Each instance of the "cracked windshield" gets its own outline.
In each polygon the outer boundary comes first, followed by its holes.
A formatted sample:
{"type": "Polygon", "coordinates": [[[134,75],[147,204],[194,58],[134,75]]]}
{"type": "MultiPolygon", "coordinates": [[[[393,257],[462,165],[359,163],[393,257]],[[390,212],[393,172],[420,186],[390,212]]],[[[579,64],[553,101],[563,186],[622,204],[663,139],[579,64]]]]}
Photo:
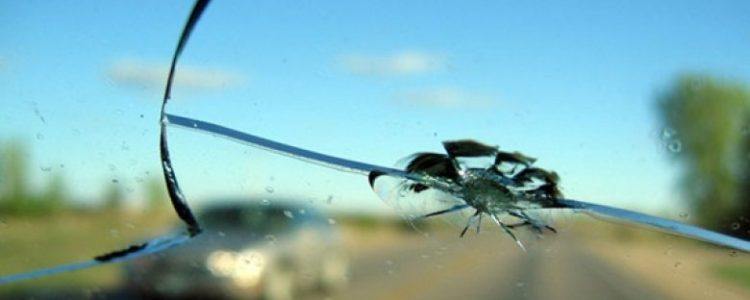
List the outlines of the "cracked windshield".
{"type": "Polygon", "coordinates": [[[584,1],[573,4],[457,1],[429,2],[169,1],[3,2],[0,6],[0,255],[0,298],[7,299],[546,299],[750,299],[750,56],[750,3],[742,1],[637,1],[619,4],[584,1]]]}

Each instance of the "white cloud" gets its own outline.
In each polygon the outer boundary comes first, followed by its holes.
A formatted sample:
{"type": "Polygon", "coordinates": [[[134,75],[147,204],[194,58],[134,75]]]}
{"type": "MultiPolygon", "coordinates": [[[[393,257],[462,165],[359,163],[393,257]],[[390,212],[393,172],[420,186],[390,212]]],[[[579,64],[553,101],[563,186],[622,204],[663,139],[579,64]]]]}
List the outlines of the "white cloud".
{"type": "MultiPolygon", "coordinates": [[[[120,59],[112,63],[106,70],[106,77],[111,81],[122,86],[142,89],[147,90],[159,90],[164,88],[169,68],[168,64],[148,62],[136,59],[120,59]]],[[[174,86],[176,89],[183,88],[202,91],[209,90],[219,90],[237,86],[244,82],[243,76],[227,70],[186,65],[178,65],[174,80],[174,86]]]]}
{"type": "Polygon", "coordinates": [[[355,54],[346,55],[339,58],[339,62],[342,67],[349,72],[357,75],[380,76],[408,75],[429,73],[441,70],[444,66],[443,59],[437,55],[414,51],[403,51],[391,55],[379,56],[355,54]]]}
{"type": "Polygon", "coordinates": [[[396,94],[395,99],[398,103],[414,105],[431,108],[453,109],[478,108],[487,108],[492,106],[496,103],[492,97],[475,93],[471,93],[458,88],[444,87],[432,88],[408,91],[396,94]]]}

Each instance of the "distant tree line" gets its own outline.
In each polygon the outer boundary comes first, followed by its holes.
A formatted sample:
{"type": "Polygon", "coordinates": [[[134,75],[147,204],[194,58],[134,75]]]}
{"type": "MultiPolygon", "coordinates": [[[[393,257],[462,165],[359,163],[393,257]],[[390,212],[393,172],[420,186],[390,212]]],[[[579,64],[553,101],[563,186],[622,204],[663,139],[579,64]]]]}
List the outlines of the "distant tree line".
{"type": "Polygon", "coordinates": [[[746,238],[750,237],[750,165],[750,87],[742,83],[719,79],[708,75],[688,74],[680,77],[665,91],[659,95],[657,102],[659,114],[663,122],[662,139],[676,162],[680,163],[682,170],[681,186],[693,220],[701,225],[733,235],[746,238]]]}
{"type": "MultiPolygon", "coordinates": [[[[71,200],[64,176],[57,172],[51,172],[43,188],[34,190],[30,188],[29,171],[29,153],[23,143],[18,140],[0,141],[0,215],[47,215],[77,208],[71,200]]],[[[124,206],[125,195],[120,185],[115,182],[107,181],[99,201],[86,208],[118,210],[124,206]]],[[[157,178],[150,178],[143,182],[144,193],[146,208],[151,210],[167,207],[166,191],[164,186],[157,178]]]]}
{"type": "Polygon", "coordinates": [[[0,143],[0,213],[7,215],[41,215],[62,211],[68,203],[67,192],[62,174],[54,173],[49,178],[45,188],[40,191],[32,191],[29,186],[28,173],[28,153],[23,144],[17,140],[0,143]]]}

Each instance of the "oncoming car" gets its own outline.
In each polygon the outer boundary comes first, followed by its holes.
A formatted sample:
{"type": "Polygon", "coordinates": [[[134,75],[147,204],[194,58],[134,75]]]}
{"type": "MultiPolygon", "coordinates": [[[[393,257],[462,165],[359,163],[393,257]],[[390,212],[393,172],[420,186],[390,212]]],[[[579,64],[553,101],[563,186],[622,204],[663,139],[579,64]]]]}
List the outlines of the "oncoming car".
{"type": "Polygon", "coordinates": [[[344,253],[339,234],[327,219],[311,208],[292,204],[288,201],[277,200],[269,201],[213,201],[220,204],[208,206],[197,215],[207,231],[186,245],[124,265],[128,289],[144,297],[189,298],[213,298],[254,299],[258,298],[276,300],[293,298],[301,293],[315,291],[330,292],[343,288],[347,281],[348,261],[344,253]]]}

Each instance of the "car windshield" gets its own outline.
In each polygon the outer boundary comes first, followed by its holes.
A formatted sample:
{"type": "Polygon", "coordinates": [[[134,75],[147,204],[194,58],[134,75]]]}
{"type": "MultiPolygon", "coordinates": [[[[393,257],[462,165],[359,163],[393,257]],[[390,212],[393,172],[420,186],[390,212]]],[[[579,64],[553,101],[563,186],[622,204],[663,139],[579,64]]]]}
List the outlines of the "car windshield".
{"type": "Polygon", "coordinates": [[[0,299],[161,299],[165,298],[294,299],[750,299],[750,1],[507,2],[503,1],[304,1],[168,0],[160,1],[4,1],[0,7],[0,299]]]}

